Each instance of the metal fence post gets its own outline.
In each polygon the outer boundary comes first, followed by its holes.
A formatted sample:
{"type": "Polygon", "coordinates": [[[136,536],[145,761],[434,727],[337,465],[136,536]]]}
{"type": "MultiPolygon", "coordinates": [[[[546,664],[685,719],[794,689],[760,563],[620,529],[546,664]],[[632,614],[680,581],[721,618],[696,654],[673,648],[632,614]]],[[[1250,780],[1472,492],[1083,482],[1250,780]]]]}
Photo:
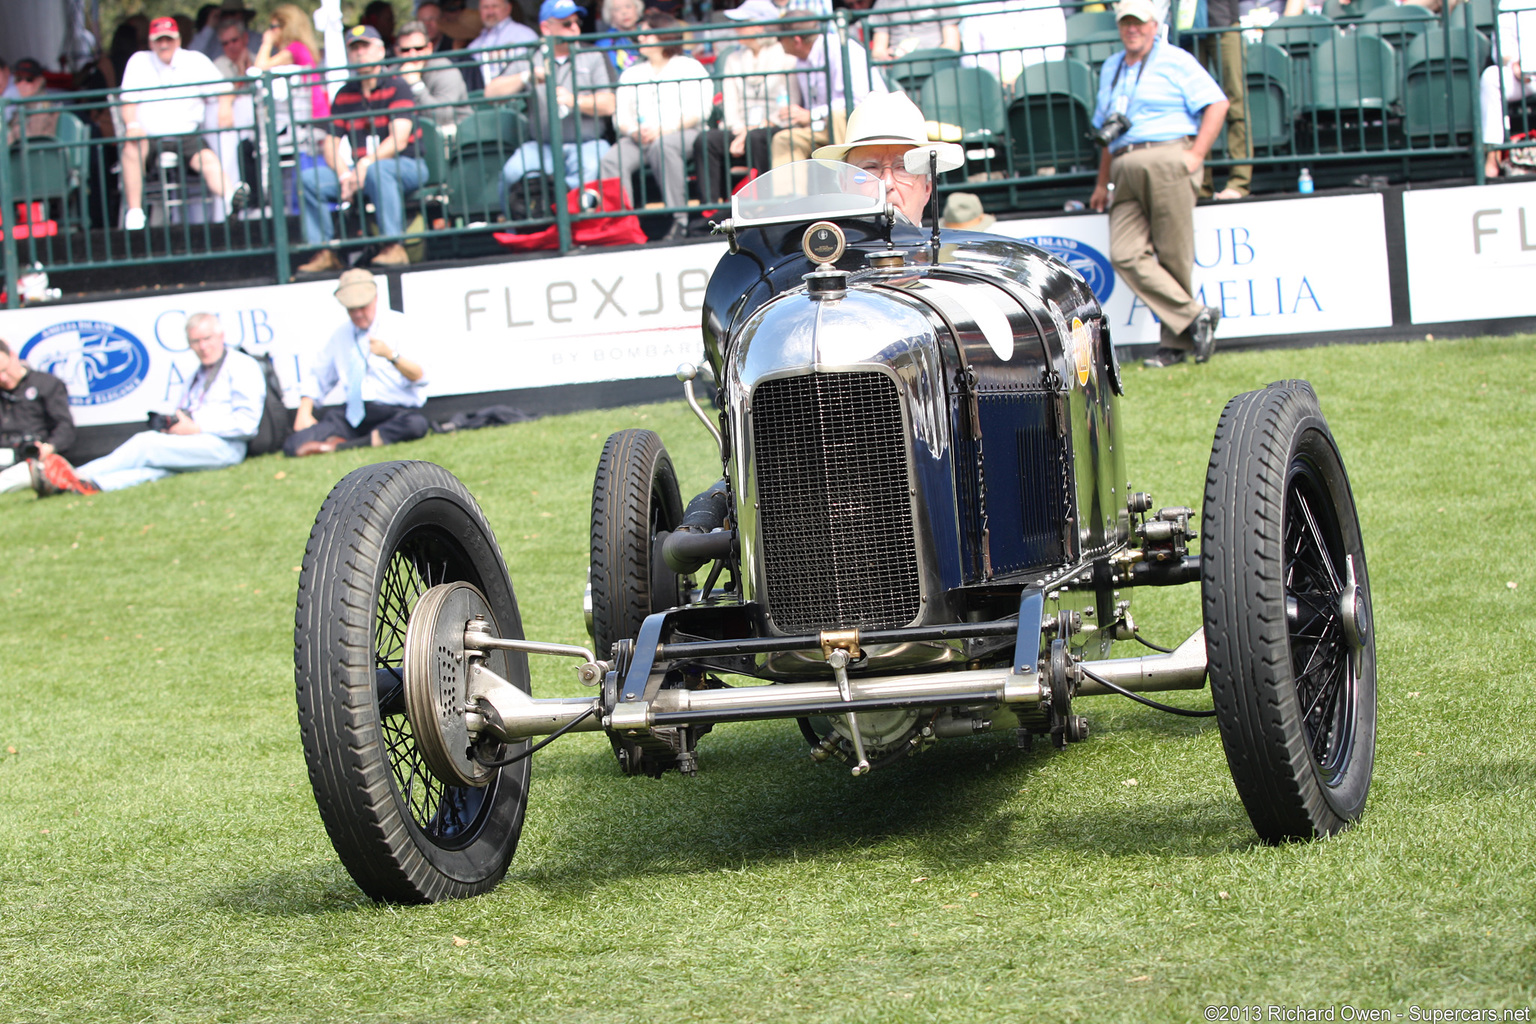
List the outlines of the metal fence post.
{"type": "MultiPolygon", "coordinates": [[[[15,234],[16,227],[10,178],[11,162],[8,150],[0,151],[0,232],[3,236],[3,260],[6,288],[6,308],[16,309],[20,304],[18,265],[15,234]]],[[[0,97],[0,126],[5,123],[8,109],[14,105],[0,97]]],[[[25,108],[21,107],[21,116],[25,118],[25,108]]]]}
{"type": "MultiPolygon", "coordinates": [[[[546,143],[551,149],[553,171],[554,211],[558,241],[558,251],[563,255],[569,253],[573,247],[571,229],[571,219],[567,204],[567,172],[564,148],[564,132],[563,119],[559,117],[557,94],[558,90],[557,78],[558,68],[553,51],[554,39],[545,36],[541,44],[541,54],[546,69],[545,90],[546,109],[543,113],[546,143]]],[[[567,58],[572,71],[573,102],[577,82],[575,68],[576,52],[573,47],[567,58]]],[[[580,121],[579,112],[574,106],[569,115],[575,119],[578,141],[580,137],[580,121]]]]}
{"type": "MultiPolygon", "coordinates": [[[[851,117],[855,105],[851,77],[852,69],[849,51],[849,29],[847,11],[841,8],[834,12],[836,33],[841,54],[845,117],[851,117]]],[[[828,118],[831,123],[827,124],[829,141],[834,143],[839,142],[835,128],[835,120],[832,116],[831,103],[829,102],[828,118]]],[[[866,85],[872,85],[873,76],[878,73],[869,60],[866,53],[866,73],[872,77],[866,85]]],[[[827,71],[830,79],[830,65],[827,71]]]]}
{"type": "MultiPolygon", "coordinates": [[[[1478,38],[1469,6],[1464,18],[1463,33],[1467,43],[1468,65],[1472,72],[1470,76],[1471,124],[1471,147],[1474,164],[1474,180],[1476,185],[1486,184],[1484,142],[1482,136],[1481,72],[1477,58],[1480,52],[1477,46],[1478,38]]],[[[1451,48],[1447,34],[1445,50],[1447,92],[1454,93],[1451,48]]],[[[1501,67],[1499,60],[1498,25],[1496,20],[1491,38],[1492,54],[1495,67],[1501,67]]],[[[1448,33],[1451,7],[1447,4],[1442,12],[1448,33]]],[[[1454,132],[1450,141],[1454,145],[1454,132]]],[[[1503,91],[1501,86],[1500,92],[1502,100],[1503,91]]]]}
{"type": "MultiPolygon", "coordinates": [[[[272,72],[264,69],[261,76],[262,101],[264,113],[263,123],[258,125],[262,145],[267,155],[268,186],[265,193],[272,210],[272,224],[276,281],[280,284],[288,282],[291,275],[291,264],[286,207],[287,195],[282,173],[278,142],[276,103],[272,87],[272,72]]],[[[296,161],[301,159],[302,147],[297,141],[305,127],[294,124],[296,161]]],[[[300,80],[296,77],[290,81],[290,88],[300,80]]],[[[290,92],[289,109],[291,123],[292,101],[290,92]]]]}

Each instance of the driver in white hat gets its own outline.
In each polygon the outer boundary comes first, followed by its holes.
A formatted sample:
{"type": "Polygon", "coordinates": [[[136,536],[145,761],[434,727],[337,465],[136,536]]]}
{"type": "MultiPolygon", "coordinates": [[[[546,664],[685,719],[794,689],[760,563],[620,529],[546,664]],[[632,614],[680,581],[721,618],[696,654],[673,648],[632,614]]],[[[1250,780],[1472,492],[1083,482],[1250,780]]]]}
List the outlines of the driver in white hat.
{"type": "Polygon", "coordinates": [[[957,144],[929,141],[923,112],[906,96],[899,93],[870,93],[855,109],[848,119],[845,142],[821,147],[812,152],[812,158],[843,161],[875,175],[885,182],[888,200],[915,225],[921,225],[930,197],[932,184],[928,176],[928,153],[936,153],[940,172],[964,165],[964,152],[957,144]],[[907,170],[906,156],[915,149],[921,152],[921,171],[915,172],[907,170]]]}

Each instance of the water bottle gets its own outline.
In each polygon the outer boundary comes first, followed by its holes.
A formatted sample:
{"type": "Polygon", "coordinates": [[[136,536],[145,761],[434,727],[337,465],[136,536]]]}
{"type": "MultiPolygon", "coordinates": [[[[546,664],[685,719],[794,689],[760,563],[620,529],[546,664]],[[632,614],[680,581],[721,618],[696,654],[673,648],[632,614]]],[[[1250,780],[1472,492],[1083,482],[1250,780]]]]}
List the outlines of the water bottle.
{"type": "Polygon", "coordinates": [[[1303,167],[1300,172],[1297,183],[1298,192],[1302,194],[1311,194],[1314,190],[1314,182],[1310,171],[1307,167],[1303,167]]]}

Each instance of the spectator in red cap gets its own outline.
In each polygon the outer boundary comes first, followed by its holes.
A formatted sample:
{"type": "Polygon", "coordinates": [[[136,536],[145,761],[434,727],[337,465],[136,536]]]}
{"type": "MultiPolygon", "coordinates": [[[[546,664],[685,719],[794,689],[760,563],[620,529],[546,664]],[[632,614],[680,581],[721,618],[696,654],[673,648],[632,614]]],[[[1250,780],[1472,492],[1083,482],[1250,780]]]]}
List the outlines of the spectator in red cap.
{"type": "Polygon", "coordinates": [[[182,48],[177,24],[174,18],[162,17],[150,22],[150,51],[140,51],[131,56],[123,75],[124,102],[121,108],[127,139],[122,148],[121,168],[125,205],[124,227],[130,231],[145,228],[146,220],[142,205],[144,167],[147,157],[169,151],[178,153],[184,164],[201,175],[208,190],[226,199],[231,211],[239,212],[250,200],[249,186],[242,182],[226,179],[220,160],[200,134],[208,102],[217,101],[219,127],[233,126],[233,95],[214,63],[200,53],[182,48]]]}

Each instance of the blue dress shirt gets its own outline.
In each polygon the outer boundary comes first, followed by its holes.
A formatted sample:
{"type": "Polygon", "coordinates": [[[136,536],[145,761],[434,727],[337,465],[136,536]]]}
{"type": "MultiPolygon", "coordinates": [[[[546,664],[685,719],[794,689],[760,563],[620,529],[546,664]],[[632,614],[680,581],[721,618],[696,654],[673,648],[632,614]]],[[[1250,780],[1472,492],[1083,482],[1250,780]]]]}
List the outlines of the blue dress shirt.
{"type": "Polygon", "coordinates": [[[1099,128],[1113,110],[1121,106],[1132,125],[1110,148],[1113,154],[1134,143],[1169,141],[1197,134],[1203,110],[1213,102],[1227,100],[1221,87],[1189,52],[1158,38],[1147,57],[1137,64],[1124,67],[1125,51],[1111,55],[1102,68],[1093,125],[1099,128]]]}

